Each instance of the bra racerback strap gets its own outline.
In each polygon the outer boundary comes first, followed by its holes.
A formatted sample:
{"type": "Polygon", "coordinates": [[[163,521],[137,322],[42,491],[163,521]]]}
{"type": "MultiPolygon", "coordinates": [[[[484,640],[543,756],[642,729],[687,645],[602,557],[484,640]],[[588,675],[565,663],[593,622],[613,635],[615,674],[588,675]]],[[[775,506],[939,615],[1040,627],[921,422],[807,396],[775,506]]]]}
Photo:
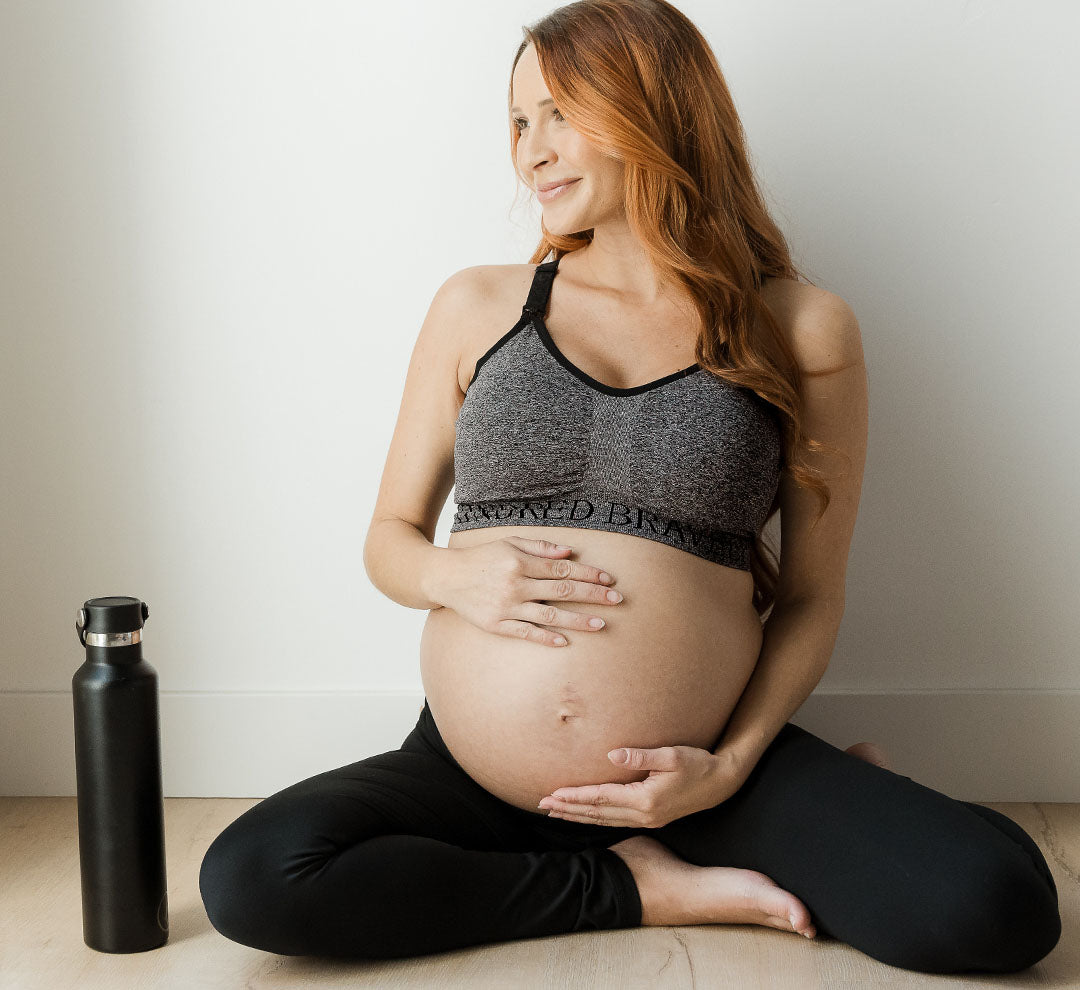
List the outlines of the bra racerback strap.
{"type": "Polygon", "coordinates": [[[523,308],[523,312],[528,312],[542,317],[546,309],[553,279],[557,271],[558,265],[558,259],[537,265],[527,300],[523,308]]]}

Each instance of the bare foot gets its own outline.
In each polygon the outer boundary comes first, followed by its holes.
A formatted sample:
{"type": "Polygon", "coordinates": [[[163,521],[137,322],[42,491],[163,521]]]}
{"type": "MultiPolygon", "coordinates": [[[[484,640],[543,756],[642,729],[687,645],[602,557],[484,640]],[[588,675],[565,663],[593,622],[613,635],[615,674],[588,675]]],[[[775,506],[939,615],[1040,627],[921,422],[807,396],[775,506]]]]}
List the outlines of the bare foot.
{"type": "Polygon", "coordinates": [[[642,925],[685,925],[727,923],[761,925],[800,933],[811,939],[817,934],[808,910],[798,898],[758,871],[729,867],[698,867],[681,859],[659,841],[639,834],[608,847],[627,863],[635,880],[642,904],[642,925]]]}
{"type": "Polygon", "coordinates": [[[889,757],[882,748],[875,743],[866,741],[849,746],[845,751],[865,761],[890,770],[889,757]]]}

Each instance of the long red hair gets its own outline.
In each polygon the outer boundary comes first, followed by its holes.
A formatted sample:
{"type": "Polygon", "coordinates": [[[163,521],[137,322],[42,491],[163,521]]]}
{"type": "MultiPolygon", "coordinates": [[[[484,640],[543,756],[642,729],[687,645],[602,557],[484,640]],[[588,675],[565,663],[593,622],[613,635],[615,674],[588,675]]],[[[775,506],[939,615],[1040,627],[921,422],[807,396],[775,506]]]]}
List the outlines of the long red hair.
{"type": "MultiPolygon", "coordinates": [[[[709,372],[754,392],[777,409],[782,435],[782,471],[819,496],[821,516],[831,500],[827,483],[804,458],[805,452],[832,449],[803,433],[801,414],[802,376],[795,355],[760,292],[765,276],[810,281],[795,268],[784,237],[770,216],[752,170],[742,125],[713,51],[701,33],[685,15],[665,0],[576,0],[527,26],[511,67],[511,75],[527,45],[534,45],[543,78],[563,118],[589,141],[625,163],[625,201],[628,224],[645,247],[661,277],[683,284],[692,296],[704,327],[696,345],[696,360],[709,372]],[[768,330],[764,340],[755,330],[759,320],[768,330]]],[[[758,531],[751,559],[755,608],[762,617],[774,603],[779,577],[779,556],[758,531]]],[[[541,221],[542,237],[529,262],[534,264],[584,248],[592,240],[592,229],[566,236],[549,233],[541,221]]],[[[519,129],[510,121],[511,158],[516,168],[519,129]]],[[[765,522],[780,509],[778,489],[765,522]]],[[[513,103],[511,81],[506,108],[513,103]]]]}

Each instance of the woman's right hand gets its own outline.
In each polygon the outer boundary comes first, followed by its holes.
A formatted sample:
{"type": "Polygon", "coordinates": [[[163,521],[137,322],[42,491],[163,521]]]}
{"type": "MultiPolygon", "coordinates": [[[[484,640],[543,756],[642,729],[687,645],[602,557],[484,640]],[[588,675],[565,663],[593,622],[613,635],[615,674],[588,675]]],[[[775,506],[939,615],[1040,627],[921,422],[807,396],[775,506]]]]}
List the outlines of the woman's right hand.
{"type": "Polygon", "coordinates": [[[498,635],[554,646],[566,645],[566,639],[553,631],[553,627],[590,632],[603,628],[603,621],[597,629],[589,624],[591,619],[601,617],[557,607],[551,601],[580,601],[599,606],[617,604],[607,598],[609,586],[601,580],[602,569],[566,559],[572,548],[561,550],[552,542],[512,536],[472,546],[451,548],[454,552],[446,557],[445,570],[440,577],[442,604],[482,630],[498,635]]]}

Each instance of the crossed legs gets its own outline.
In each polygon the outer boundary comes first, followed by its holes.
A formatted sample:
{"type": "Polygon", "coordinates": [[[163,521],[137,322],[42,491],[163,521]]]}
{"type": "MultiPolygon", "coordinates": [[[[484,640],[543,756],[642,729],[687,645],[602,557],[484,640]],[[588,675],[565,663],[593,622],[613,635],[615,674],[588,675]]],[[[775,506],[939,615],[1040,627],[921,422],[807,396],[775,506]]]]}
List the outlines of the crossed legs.
{"type": "Polygon", "coordinates": [[[836,747],[788,722],[737,793],[719,805],[651,830],[560,821],[517,809],[486,792],[451,759],[427,711],[400,748],[299,781],[247,810],[215,839],[204,857],[198,883],[212,925],[227,938],[271,952],[366,958],[415,956],[467,946],[578,931],[631,927],[647,922],[646,907],[631,864],[613,847],[639,834],[661,844],[688,867],[757,872],[805,905],[804,924],[888,964],[926,972],[1015,971],[1042,959],[1059,940],[1061,926],[1053,878],[1035,842],[1015,822],[990,809],[949,797],[836,747]]]}

